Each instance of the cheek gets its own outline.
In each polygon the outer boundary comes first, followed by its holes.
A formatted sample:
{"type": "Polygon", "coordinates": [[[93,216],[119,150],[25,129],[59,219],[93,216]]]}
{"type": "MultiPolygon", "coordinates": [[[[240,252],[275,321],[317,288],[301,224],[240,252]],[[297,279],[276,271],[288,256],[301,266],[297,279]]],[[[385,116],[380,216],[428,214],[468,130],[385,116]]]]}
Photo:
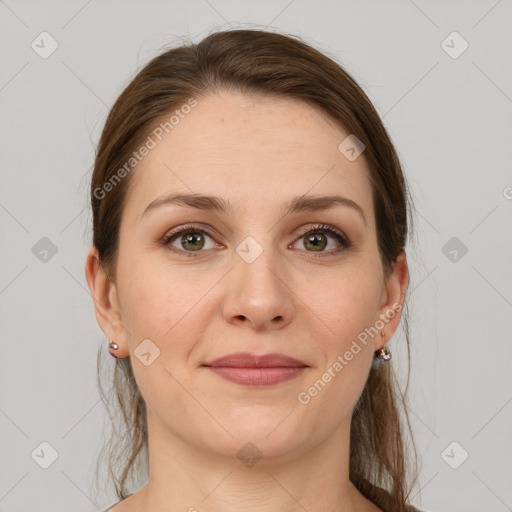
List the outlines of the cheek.
{"type": "Polygon", "coordinates": [[[158,267],[149,262],[138,267],[132,264],[128,267],[119,265],[119,277],[122,284],[122,315],[130,337],[132,350],[144,339],[148,338],[154,342],[171,365],[172,361],[186,356],[193,346],[194,341],[200,338],[202,332],[206,330],[214,306],[211,302],[211,290],[218,280],[218,276],[207,274],[198,279],[197,274],[158,267]]]}
{"type": "Polygon", "coordinates": [[[324,359],[324,366],[319,367],[315,376],[308,384],[309,388],[303,390],[306,394],[302,399],[311,401],[307,409],[308,414],[321,415],[331,427],[338,424],[351,413],[365,386],[374,352],[372,338],[366,334],[366,330],[373,325],[377,318],[380,289],[376,285],[376,280],[354,273],[349,277],[341,280],[342,286],[331,286],[328,293],[315,298],[316,306],[320,312],[319,316],[328,329],[323,332],[327,334],[318,339],[324,359]]]}
{"type": "Polygon", "coordinates": [[[378,285],[378,277],[367,271],[358,271],[353,268],[343,276],[340,274],[337,286],[332,284],[322,298],[318,296],[315,300],[320,311],[319,317],[328,328],[320,339],[325,366],[319,369],[318,377],[322,381],[319,385],[323,389],[322,396],[318,401],[317,406],[322,408],[331,404],[338,404],[335,408],[329,410],[333,421],[340,421],[344,414],[349,414],[350,409],[354,406],[364,387],[374,353],[372,337],[367,334],[368,330],[378,318],[378,309],[381,290],[378,285]]]}
{"type": "Polygon", "coordinates": [[[133,266],[123,268],[120,264],[118,275],[122,283],[123,315],[130,322],[124,326],[129,330],[128,340],[132,361],[132,366],[137,384],[148,406],[155,411],[160,411],[164,404],[175,404],[188,399],[182,388],[192,389],[190,378],[192,367],[195,362],[188,359],[201,336],[207,331],[215,306],[209,292],[218,280],[205,275],[198,281],[197,276],[171,271],[158,271],[148,263],[138,269],[133,266]],[[156,346],[157,357],[147,366],[137,358],[143,341],[148,339],[156,346]]]}
{"type": "Polygon", "coordinates": [[[330,330],[330,338],[334,337],[332,348],[345,351],[345,346],[350,346],[352,339],[357,339],[358,335],[375,322],[378,317],[379,302],[381,297],[381,289],[378,285],[378,277],[369,272],[358,271],[352,268],[344,275],[340,274],[335,281],[331,281],[322,294],[318,293],[313,299],[312,309],[330,330]]]}

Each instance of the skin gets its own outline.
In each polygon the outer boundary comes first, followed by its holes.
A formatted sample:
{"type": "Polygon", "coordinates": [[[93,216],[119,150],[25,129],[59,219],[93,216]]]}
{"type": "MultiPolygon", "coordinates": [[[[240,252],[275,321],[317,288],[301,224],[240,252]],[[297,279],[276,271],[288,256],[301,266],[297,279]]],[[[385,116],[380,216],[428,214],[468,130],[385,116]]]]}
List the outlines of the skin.
{"type": "Polygon", "coordinates": [[[351,413],[365,385],[375,351],[387,343],[399,325],[400,313],[384,325],[385,336],[370,337],[366,345],[306,406],[298,402],[297,394],[310,388],[363,331],[402,300],[408,284],[407,261],[402,252],[386,281],[379,256],[368,168],[363,155],[351,162],[337,148],[348,134],[318,109],[296,100],[246,96],[224,92],[198,98],[198,104],[135,169],[122,218],[115,280],[110,281],[98,260],[97,249],[91,247],[84,270],[94,300],[97,320],[107,338],[118,342],[117,356],[132,358],[135,377],[148,408],[150,479],[143,488],[111,509],[116,512],[176,510],[223,511],[379,511],[348,481],[351,413]],[[226,381],[200,365],[207,361],[237,351],[286,354],[310,365],[297,378],[268,387],[249,387],[226,381]],[[210,212],[174,204],[163,206],[143,215],[144,208],[155,199],[171,192],[215,194],[229,201],[240,210],[236,216],[210,212]],[[364,212],[366,224],[356,210],[342,205],[324,211],[304,212],[283,217],[280,212],[283,203],[298,195],[330,195],[336,193],[354,200],[364,212]],[[199,253],[182,247],[183,235],[173,241],[174,252],[160,241],[171,229],[192,222],[212,231],[199,253]],[[330,234],[320,232],[322,251],[313,251],[302,233],[319,223],[329,224],[344,232],[353,245],[346,249],[330,234]],[[250,264],[237,254],[236,247],[248,236],[252,236],[264,251],[250,264]],[[161,352],[147,367],[133,353],[143,339],[150,339],[161,352]],[[237,452],[249,441],[264,455],[250,468],[237,458],[237,452]]]}

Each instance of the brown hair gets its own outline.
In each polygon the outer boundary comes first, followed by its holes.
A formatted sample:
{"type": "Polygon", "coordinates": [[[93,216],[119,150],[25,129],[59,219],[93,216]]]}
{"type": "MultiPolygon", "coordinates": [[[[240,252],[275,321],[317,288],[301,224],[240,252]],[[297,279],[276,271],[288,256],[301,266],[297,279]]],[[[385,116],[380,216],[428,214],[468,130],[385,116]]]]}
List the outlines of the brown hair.
{"type": "MultiPolygon", "coordinates": [[[[368,97],[349,74],[335,61],[294,36],[259,30],[229,30],[211,34],[198,44],[188,44],[168,50],[151,60],[126,87],[110,111],[98,145],[91,185],[91,201],[93,216],[93,244],[98,249],[100,262],[114,281],[120,221],[131,175],[123,172],[123,179],[113,182],[114,177],[158,124],[191,98],[203,97],[220,90],[239,92],[246,95],[263,94],[302,100],[326,113],[347,132],[356,136],[365,146],[364,156],[370,171],[379,251],[386,278],[390,275],[396,258],[405,248],[408,232],[408,214],[412,205],[398,156],[382,122],[368,97]],[[106,183],[111,183],[108,193],[101,192],[106,183]]],[[[400,391],[397,379],[389,364],[371,370],[364,389],[352,415],[350,450],[350,480],[364,496],[384,510],[401,511],[415,510],[407,502],[417,477],[417,458],[405,400],[410,374],[409,332],[407,306],[404,299],[403,319],[409,365],[405,394],[400,391]],[[402,409],[414,449],[414,457],[408,455],[399,405],[402,409]],[[414,479],[410,480],[409,469],[414,461],[414,479]]],[[[112,388],[106,393],[102,390],[99,351],[98,358],[98,383],[104,399],[113,390],[121,420],[119,432],[113,417],[112,437],[101,453],[107,450],[108,468],[118,497],[123,500],[127,495],[126,482],[134,476],[141,456],[147,461],[147,432],[145,403],[137,387],[129,358],[115,360],[112,388]]]]}

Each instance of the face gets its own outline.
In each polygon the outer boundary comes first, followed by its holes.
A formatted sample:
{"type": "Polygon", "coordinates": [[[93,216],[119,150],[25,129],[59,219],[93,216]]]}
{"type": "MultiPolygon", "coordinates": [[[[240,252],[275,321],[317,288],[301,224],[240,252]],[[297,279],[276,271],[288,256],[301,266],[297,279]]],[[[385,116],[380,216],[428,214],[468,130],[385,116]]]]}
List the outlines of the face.
{"type": "Polygon", "coordinates": [[[170,435],[216,454],[233,455],[247,442],[252,442],[263,454],[281,457],[317,446],[349,422],[352,410],[364,387],[375,351],[388,341],[398,325],[399,313],[385,323],[386,340],[369,336],[364,344],[360,336],[399,300],[404,283],[392,277],[386,282],[378,251],[371,189],[364,154],[351,162],[337,148],[348,135],[322,113],[307,104],[292,99],[250,98],[230,93],[219,93],[197,99],[198,103],[134,170],[121,222],[115,286],[110,289],[111,313],[120,323],[102,318],[103,330],[131,357],[134,373],[152,421],[158,421],[170,435]],[[203,365],[238,351],[258,355],[277,353],[296,359],[303,366],[298,369],[218,370],[203,365]],[[215,196],[218,201],[157,202],[164,197],[179,193],[215,196]],[[336,195],[347,200],[319,203],[293,202],[299,195],[311,199],[336,195]],[[267,382],[246,381],[257,374],[267,382]]]}

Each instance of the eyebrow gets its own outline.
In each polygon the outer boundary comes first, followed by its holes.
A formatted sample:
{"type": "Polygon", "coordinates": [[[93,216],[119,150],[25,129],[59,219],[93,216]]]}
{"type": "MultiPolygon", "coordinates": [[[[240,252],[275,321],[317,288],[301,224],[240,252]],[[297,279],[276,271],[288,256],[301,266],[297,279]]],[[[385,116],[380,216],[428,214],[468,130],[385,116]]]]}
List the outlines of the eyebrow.
{"type": "MultiPolygon", "coordinates": [[[[235,215],[238,211],[230,202],[220,197],[211,195],[192,193],[174,193],[157,198],[151,202],[145,209],[141,216],[164,205],[178,204],[178,205],[224,214],[235,215]]],[[[281,213],[282,217],[303,212],[321,211],[328,210],[340,205],[354,209],[361,217],[365,225],[367,225],[366,218],[362,209],[357,203],[350,199],[339,195],[319,196],[309,196],[304,195],[293,198],[281,208],[281,213]]]]}

